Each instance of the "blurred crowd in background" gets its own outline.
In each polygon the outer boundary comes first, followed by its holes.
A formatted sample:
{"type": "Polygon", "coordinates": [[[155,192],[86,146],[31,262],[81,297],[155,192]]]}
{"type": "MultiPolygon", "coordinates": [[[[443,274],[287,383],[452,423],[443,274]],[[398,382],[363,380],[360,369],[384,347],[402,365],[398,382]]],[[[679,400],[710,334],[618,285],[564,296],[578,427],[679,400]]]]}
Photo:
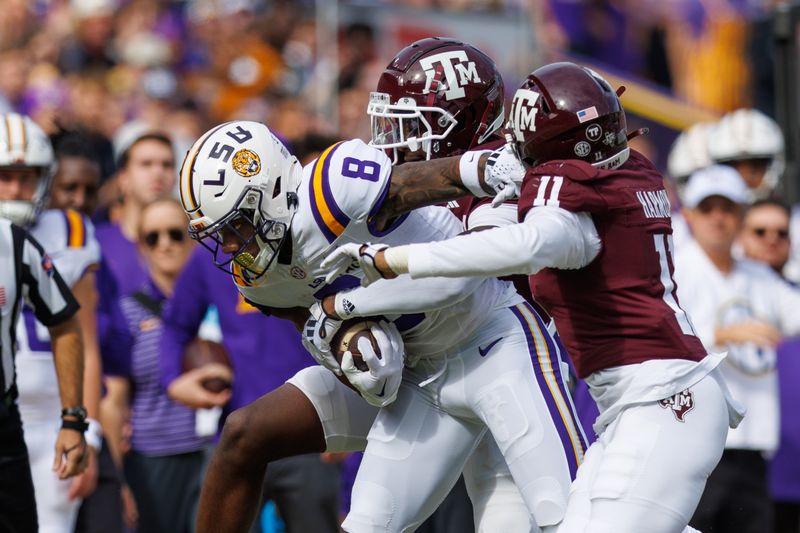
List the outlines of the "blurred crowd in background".
{"type": "MultiPolygon", "coordinates": [[[[167,128],[179,154],[210,124],[234,118],[254,118],[266,121],[293,144],[301,144],[314,134],[361,138],[368,132],[363,110],[378,73],[395,51],[382,46],[383,39],[368,20],[349,22],[338,28],[337,58],[317,43],[321,35],[313,0],[188,0],[4,0],[0,21],[0,111],[14,110],[30,115],[52,135],[63,129],[81,129],[92,135],[101,149],[104,179],[114,172],[114,156],[137,129],[167,128]]],[[[551,59],[567,53],[654,82],[679,98],[720,113],[746,106],[771,112],[772,91],[768,12],[774,2],[767,0],[673,0],[665,2],[632,2],[628,0],[551,0],[534,2],[489,0],[417,0],[413,2],[360,2],[365,4],[434,10],[456,18],[474,16],[515,17],[530,26],[536,53],[500,44],[503,54],[551,59]]],[[[529,65],[517,73],[504,72],[510,92],[527,73],[529,65]]]]}
{"type": "MultiPolygon", "coordinates": [[[[326,28],[320,27],[319,9],[331,9],[325,0],[0,0],[0,113],[17,112],[31,117],[53,140],[58,159],[81,158],[87,166],[75,171],[77,183],[63,176],[55,181],[52,206],[80,209],[95,220],[103,253],[113,272],[118,237],[130,239],[121,255],[140,252],[145,275],[170,281],[163,286],[157,282],[156,300],[170,299],[170,290],[181,291],[180,273],[186,261],[197,271],[209,262],[202,249],[192,250],[186,235],[171,235],[181,218],[175,203],[147,208],[162,210],[154,227],[130,214],[174,186],[176,169],[189,146],[213,124],[238,118],[266,122],[305,164],[335,140],[359,137],[369,141],[368,98],[389,58],[409,41],[387,47],[378,22],[369,19],[325,20],[326,28]],[[123,228],[110,235],[101,224],[117,222],[123,228]],[[158,255],[160,250],[180,259],[178,264],[158,255]]],[[[672,99],[701,109],[715,120],[685,131],[676,143],[653,141],[638,146],[656,161],[668,161],[677,208],[692,176],[717,163],[734,166],[751,190],[739,196],[729,188],[718,194],[736,205],[726,211],[742,217],[747,204],[772,195],[782,170],[783,145],[774,120],[770,14],[775,0],[402,0],[340,3],[406,12],[420,19],[431,13],[464,21],[488,16],[523,24],[532,49],[503,45],[502,36],[487,36],[497,47],[487,53],[519,57],[524,69],[505,72],[507,96],[511,96],[523,77],[542,62],[566,57],[639,81],[672,99]],[[759,153],[746,144],[722,156],[713,151],[714,127],[728,127],[745,115],[763,126],[764,137],[776,141],[759,153]],[[747,182],[746,168],[733,161],[750,161],[767,179],[764,186],[747,182]]],[[[750,211],[742,235],[747,249],[731,244],[728,249],[768,262],[774,271],[800,281],[800,269],[792,270],[789,205],[759,204],[767,222],[750,211]]],[[[248,315],[248,320],[267,320],[238,298],[231,284],[231,301],[198,290],[209,338],[227,341],[225,316],[248,315]]],[[[143,317],[160,318],[161,302],[156,313],[131,296],[139,289],[132,278],[111,279],[133,332],[143,317]]],[[[799,516],[800,476],[789,468],[778,468],[789,480],[776,498],[790,506],[789,521],[799,516]]],[[[186,441],[174,449],[193,454],[194,488],[202,470],[202,449],[214,438],[186,441]]],[[[122,485],[123,515],[130,527],[136,523],[137,507],[159,506],[133,497],[122,485]]],[[[183,320],[168,303],[165,311],[184,331],[181,349],[194,334],[203,316],[183,320]]],[[[234,384],[233,408],[269,390],[267,385],[236,393],[246,380],[234,384]]],[[[147,440],[134,439],[120,451],[152,454],[147,440]]],[[[705,216],[725,208],[701,209],[704,196],[685,204],[705,216]]],[[[800,450],[800,441],[781,441],[784,458],[800,450]]],[[[297,342],[295,367],[313,363],[297,342]]],[[[290,364],[272,377],[271,387],[295,372],[290,364]]],[[[140,531],[177,531],[174,527],[145,522],[140,531]]],[[[771,456],[779,446],[777,439],[754,449],[771,456]]],[[[136,462],[129,461],[128,480],[135,483],[136,462]]],[[[131,369],[116,373],[134,380],[142,375],[131,369]]],[[[769,331],[773,349],[785,335],[769,331]]],[[[787,370],[780,382],[792,383],[795,370],[787,370]]],[[[324,464],[339,465],[342,457],[324,457],[324,464]]],[[[191,503],[180,502],[183,515],[191,516],[191,503]]],[[[346,509],[347,484],[337,494],[346,509]]],[[[281,521],[265,518],[265,532],[281,521]]],[[[357,460],[333,469],[354,470],[357,460]]],[[[744,531],[721,526],[709,531],[744,531]]],[[[253,362],[251,377],[263,371],[253,362]]],[[[120,391],[112,379],[109,394],[120,391]]],[[[683,116],[686,125],[696,122],[691,116],[683,116]]],[[[689,241],[691,232],[684,226],[684,238],[689,241]]],[[[110,295],[100,287],[101,301],[110,295]]],[[[104,364],[114,359],[104,352],[104,364]]],[[[293,339],[287,329],[282,338],[293,339]]]]}

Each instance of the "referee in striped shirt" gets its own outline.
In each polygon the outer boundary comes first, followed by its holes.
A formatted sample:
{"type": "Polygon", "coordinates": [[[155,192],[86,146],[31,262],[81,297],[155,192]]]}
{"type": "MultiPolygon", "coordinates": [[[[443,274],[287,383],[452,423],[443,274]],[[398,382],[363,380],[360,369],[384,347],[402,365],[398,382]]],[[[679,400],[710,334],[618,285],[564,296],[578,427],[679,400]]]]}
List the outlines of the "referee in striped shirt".
{"type": "Polygon", "coordinates": [[[38,528],[34,491],[19,412],[17,407],[14,362],[16,324],[23,299],[32,307],[38,320],[48,327],[51,336],[62,407],[62,427],[56,439],[53,469],[62,480],[75,475],[86,469],[88,455],[84,436],[86,411],[82,405],[83,349],[79,327],[75,315],[78,305],[67,286],[41,247],[26,231],[0,217],[0,511],[0,531],[19,533],[35,533],[38,528]]]}

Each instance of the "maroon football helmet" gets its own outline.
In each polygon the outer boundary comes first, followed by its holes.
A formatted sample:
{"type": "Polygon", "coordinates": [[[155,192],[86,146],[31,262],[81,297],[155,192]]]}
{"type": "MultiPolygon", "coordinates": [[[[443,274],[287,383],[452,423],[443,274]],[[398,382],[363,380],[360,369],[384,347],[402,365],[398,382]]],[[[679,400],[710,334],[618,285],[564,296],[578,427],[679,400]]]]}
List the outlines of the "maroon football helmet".
{"type": "Polygon", "coordinates": [[[566,61],[543,66],[533,71],[515,94],[510,113],[508,125],[521,159],[532,166],[554,159],[579,159],[601,168],[615,168],[623,164],[629,156],[628,139],[625,114],[618,96],[606,80],[590,69],[566,61]]]}
{"type": "Polygon", "coordinates": [[[473,46],[454,40],[440,37],[420,40],[402,49],[382,73],[375,92],[371,93],[367,112],[371,116],[372,145],[393,152],[395,163],[404,153],[397,148],[406,148],[412,152],[423,149],[426,159],[457,155],[483,143],[502,126],[504,118],[503,104],[504,88],[501,76],[492,60],[473,46]]]}

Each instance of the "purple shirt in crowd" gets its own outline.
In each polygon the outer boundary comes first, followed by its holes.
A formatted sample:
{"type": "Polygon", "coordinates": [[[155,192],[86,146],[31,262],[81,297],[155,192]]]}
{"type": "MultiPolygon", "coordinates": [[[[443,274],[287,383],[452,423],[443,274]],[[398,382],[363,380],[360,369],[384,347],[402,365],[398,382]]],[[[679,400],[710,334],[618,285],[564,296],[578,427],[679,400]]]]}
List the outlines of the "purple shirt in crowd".
{"type": "Polygon", "coordinates": [[[139,254],[135,244],[127,239],[122,233],[119,224],[107,223],[96,226],[96,238],[100,243],[103,257],[111,271],[117,284],[119,296],[125,296],[139,289],[148,279],[146,266],[139,254]]]}
{"type": "Polygon", "coordinates": [[[208,251],[199,246],[193,252],[177,281],[173,296],[166,306],[163,315],[165,330],[161,346],[161,382],[164,388],[181,373],[182,353],[187,343],[194,338],[210,304],[217,307],[223,342],[234,368],[233,396],[227,407],[232,410],[246,405],[278,387],[301,369],[316,364],[302,346],[299,334],[290,322],[265,316],[243,300],[229,275],[214,266],[208,251]]]}
{"type": "MultiPolygon", "coordinates": [[[[132,433],[131,444],[133,450],[146,455],[169,455],[192,452],[202,449],[207,441],[197,436],[195,432],[195,411],[168,398],[159,381],[159,345],[163,330],[161,322],[157,315],[130,295],[121,299],[121,308],[128,327],[128,332],[132,339],[132,347],[130,352],[131,414],[132,433]]],[[[139,290],[154,302],[163,302],[166,298],[149,279],[139,290]]]]}
{"type": "Polygon", "coordinates": [[[770,493],[775,500],[785,502],[800,502],[800,462],[796,459],[800,454],[800,419],[797,409],[800,404],[800,389],[797,385],[800,380],[800,338],[793,338],[782,343],[777,349],[777,368],[780,408],[780,439],[778,449],[769,466],[770,493]]]}

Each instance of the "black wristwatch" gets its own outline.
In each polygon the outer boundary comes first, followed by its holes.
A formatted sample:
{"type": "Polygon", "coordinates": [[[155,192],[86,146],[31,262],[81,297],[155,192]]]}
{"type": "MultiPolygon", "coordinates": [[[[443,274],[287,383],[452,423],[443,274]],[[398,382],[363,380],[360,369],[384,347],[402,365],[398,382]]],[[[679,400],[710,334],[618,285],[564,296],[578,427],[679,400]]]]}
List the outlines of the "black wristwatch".
{"type": "Polygon", "coordinates": [[[61,413],[61,417],[70,416],[74,417],[78,419],[82,422],[87,418],[88,414],[86,408],[83,406],[78,406],[76,407],[71,407],[62,409],[61,413]]]}
{"type": "Polygon", "coordinates": [[[82,433],[88,429],[88,423],[85,421],[87,417],[87,412],[86,408],[82,406],[66,408],[64,408],[61,413],[62,421],[61,429],[69,429],[81,432],[82,433]],[[64,419],[65,416],[75,417],[77,420],[64,419]]]}

